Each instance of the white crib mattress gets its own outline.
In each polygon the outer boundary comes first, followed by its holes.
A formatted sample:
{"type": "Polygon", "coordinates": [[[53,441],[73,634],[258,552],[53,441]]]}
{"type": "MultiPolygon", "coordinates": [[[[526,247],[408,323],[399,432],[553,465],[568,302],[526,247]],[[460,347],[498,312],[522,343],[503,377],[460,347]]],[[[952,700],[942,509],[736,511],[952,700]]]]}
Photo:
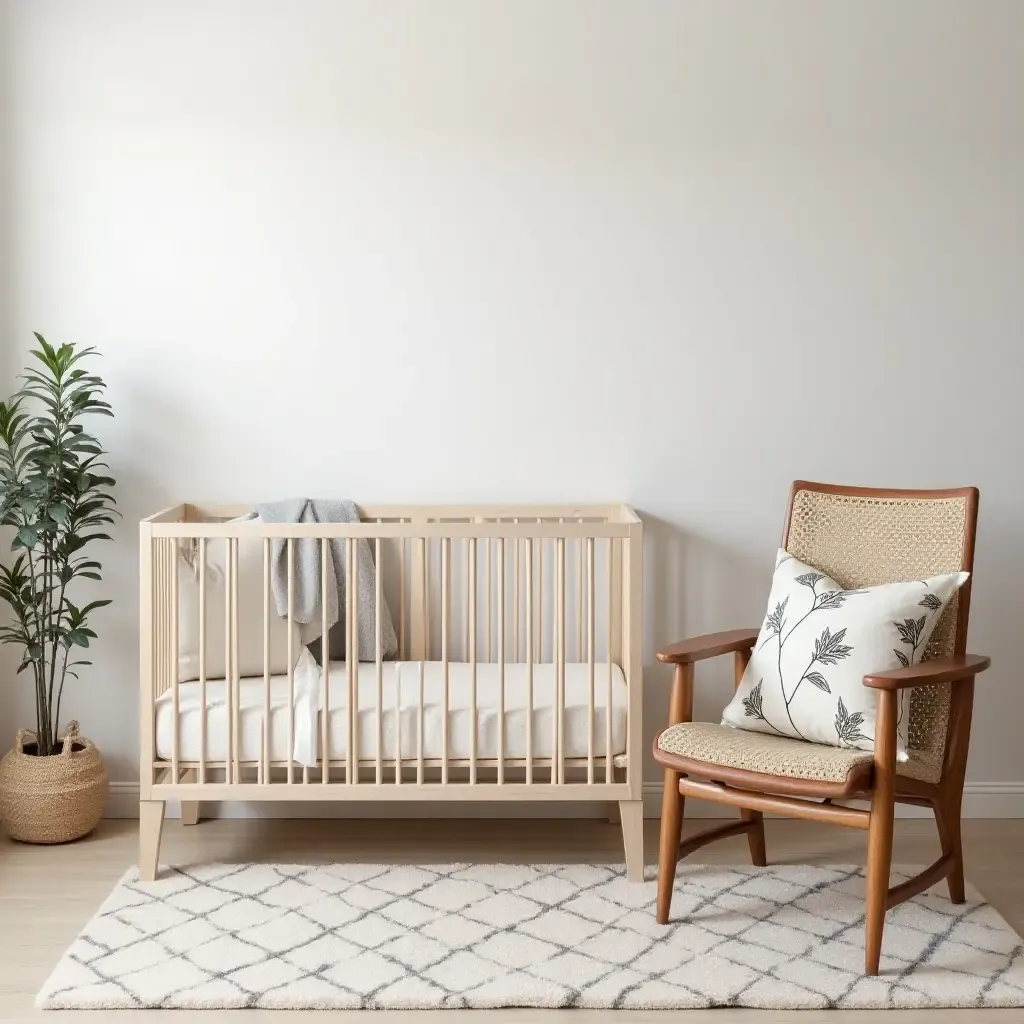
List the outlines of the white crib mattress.
{"type": "MultiPolygon", "coordinates": [[[[385,662],[382,676],[382,758],[394,759],[400,732],[402,759],[417,759],[421,669],[423,692],[423,758],[441,759],[443,751],[444,668],[442,662],[385,662]]],[[[448,666],[448,758],[469,759],[471,749],[473,665],[451,661],[448,666]]],[[[590,672],[588,664],[565,663],[564,757],[587,757],[590,672]]],[[[505,756],[508,760],[527,757],[528,664],[505,664],[505,756]]],[[[477,757],[483,759],[498,757],[500,665],[491,663],[476,664],[477,757]]],[[[556,665],[551,663],[533,664],[532,752],[535,759],[553,756],[556,665]]],[[[261,760],[264,710],[264,677],[240,679],[239,761],[261,760]]],[[[357,693],[357,753],[360,759],[375,759],[377,679],[375,663],[359,663],[357,693]]],[[[328,726],[331,759],[347,759],[348,666],[342,661],[330,663],[328,726]]],[[[201,715],[200,684],[194,682],[179,684],[179,760],[201,760],[201,715]]],[[[228,750],[228,720],[223,679],[206,682],[206,761],[224,761],[228,750]]],[[[288,758],[289,681],[284,674],[270,679],[270,758],[280,762],[288,758]]],[[[611,665],[611,734],[613,755],[625,753],[627,728],[627,688],[621,668],[611,665]]],[[[594,665],[594,757],[604,756],[609,669],[606,663],[594,665]]],[[[171,760],[173,713],[171,694],[167,691],[156,702],[156,751],[159,758],[171,760]]],[[[314,746],[319,756],[324,701],[322,681],[319,687],[314,746]]],[[[303,718],[297,694],[294,715],[299,729],[303,718]]]]}

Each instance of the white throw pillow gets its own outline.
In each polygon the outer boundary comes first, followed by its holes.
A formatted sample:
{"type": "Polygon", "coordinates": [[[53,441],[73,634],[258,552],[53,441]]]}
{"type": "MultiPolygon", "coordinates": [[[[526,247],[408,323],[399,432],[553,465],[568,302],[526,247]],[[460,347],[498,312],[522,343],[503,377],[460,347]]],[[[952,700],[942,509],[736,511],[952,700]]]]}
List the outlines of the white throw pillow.
{"type": "MultiPolygon", "coordinates": [[[[836,746],[872,750],[874,744],[877,691],[863,685],[863,676],[919,663],[946,604],[970,574],[961,572],[847,591],[824,573],[779,550],[767,614],[742,680],[722,719],[725,725],[836,746]]],[[[906,760],[906,727],[909,723],[909,697],[901,702],[897,759],[906,760]]]]}
{"type": "MultiPolygon", "coordinates": [[[[238,676],[262,676],[264,672],[263,637],[264,608],[263,603],[263,540],[256,537],[250,539],[240,538],[238,544],[238,676]]],[[[210,539],[206,546],[206,679],[225,678],[225,650],[226,540],[210,539]]],[[[199,679],[199,578],[198,555],[188,561],[182,553],[178,563],[179,596],[179,680],[183,682],[199,679]]],[[[272,675],[288,672],[288,621],[278,616],[271,598],[269,671],[272,675]]],[[[293,624],[293,658],[297,660],[304,649],[297,624],[293,624]]],[[[247,517],[246,522],[260,522],[247,517]]]]}

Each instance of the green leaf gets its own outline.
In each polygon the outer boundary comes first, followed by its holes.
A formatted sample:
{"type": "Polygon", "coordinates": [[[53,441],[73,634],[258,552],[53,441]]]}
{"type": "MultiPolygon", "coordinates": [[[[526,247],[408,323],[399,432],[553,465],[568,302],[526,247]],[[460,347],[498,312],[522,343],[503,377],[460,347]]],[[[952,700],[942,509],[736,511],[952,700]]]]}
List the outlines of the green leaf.
{"type": "Polygon", "coordinates": [[[34,548],[38,540],[38,531],[36,527],[25,525],[20,528],[12,546],[12,550],[19,547],[28,549],[30,550],[34,548]]]}
{"type": "Polygon", "coordinates": [[[69,513],[68,507],[62,502],[57,502],[46,508],[46,514],[57,523],[63,525],[65,522],[69,513]]]}

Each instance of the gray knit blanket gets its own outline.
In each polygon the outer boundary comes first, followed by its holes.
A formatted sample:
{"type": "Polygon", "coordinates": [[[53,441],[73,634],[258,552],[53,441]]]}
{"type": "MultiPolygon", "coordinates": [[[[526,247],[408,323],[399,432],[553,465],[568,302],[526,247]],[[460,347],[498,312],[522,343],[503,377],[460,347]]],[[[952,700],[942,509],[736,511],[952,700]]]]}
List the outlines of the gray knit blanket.
{"type": "MultiPolygon", "coordinates": [[[[321,540],[316,538],[294,540],[293,620],[299,625],[302,642],[307,645],[319,640],[322,648],[321,567],[321,540]]],[[[264,523],[358,523],[361,518],[353,501],[297,498],[258,504],[255,512],[264,523]]],[[[349,592],[345,538],[335,538],[327,544],[331,557],[328,563],[327,615],[330,659],[341,659],[347,657],[343,616],[349,592]]],[[[366,539],[359,539],[356,545],[357,575],[356,599],[359,661],[376,660],[375,591],[375,568],[372,551],[366,539]]],[[[271,580],[278,615],[286,616],[288,608],[287,544],[284,538],[271,539],[271,580]]],[[[382,619],[381,630],[383,657],[394,657],[398,646],[391,616],[386,601],[382,599],[382,619]]]]}

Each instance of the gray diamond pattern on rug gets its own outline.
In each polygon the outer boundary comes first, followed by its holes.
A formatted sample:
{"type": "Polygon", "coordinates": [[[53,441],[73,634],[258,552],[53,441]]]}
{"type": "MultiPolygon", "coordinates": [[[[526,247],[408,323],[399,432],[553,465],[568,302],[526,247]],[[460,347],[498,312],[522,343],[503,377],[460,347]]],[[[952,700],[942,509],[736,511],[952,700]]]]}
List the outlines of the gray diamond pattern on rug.
{"type": "MultiPolygon", "coordinates": [[[[629,883],[621,867],[601,865],[339,865],[217,864],[166,869],[155,883],[143,883],[129,870],[47,979],[36,1001],[41,1008],[491,1008],[505,1006],[623,1008],[686,1008],[731,1005],[772,1009],[1024,1006],[1024,946],[1019,935],[972,889],[965,904],[954,907],[939,886],[888,912],[880,977],[863,976],[864,871],[853,866],[679,866],[670,925],[654,921],[655,882],[629,883]]],[[[896,868],[893,885],[915,873],[913,868],[896,868]]]]}

